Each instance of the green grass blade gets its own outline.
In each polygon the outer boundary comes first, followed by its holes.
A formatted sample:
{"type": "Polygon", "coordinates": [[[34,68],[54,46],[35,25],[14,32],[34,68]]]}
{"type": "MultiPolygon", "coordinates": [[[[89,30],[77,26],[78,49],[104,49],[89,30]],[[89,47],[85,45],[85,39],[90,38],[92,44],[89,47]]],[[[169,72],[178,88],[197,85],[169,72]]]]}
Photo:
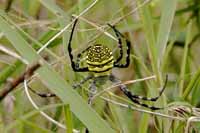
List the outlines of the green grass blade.
{"type": "Polygon", "coordinates": [[[181,80],[179,84],[179,93],[181,97],[183,93],[184,81],[185,74],[187,62],[188,56],[189,45],[192,39],[192,22],[190,22],[187,27],[187,32],[185,44],[184,49],[183,57],[182,61],[181,70],[180,76],[181,80]]]}
{"type": "Polygon", "coordinates": [[[66,133],[73,133],[73,120],[71,112],[70,107],[69,105],[65,105],[64,107],[65,119],[66,126],[67,128],[66,133]]]}
{"type": "MultiPolygon", "coordinates": [[[[56,110],[55,116],[53,118],[54,120],[59,121],[60,117],[61,119],[62,113],[62,109],[63,111],[62,107],[57,107],[56,110]]],[[[58,129],[57,125],[53,123],[52,123],[51,127],[51,131],[52,131],[56,132],[58,129]]]]}
{"type": "Polygon", "coordinates": [[[20,120],[20,121],[28,126],[33,127],[35,131],[37,131],[41,133],[54,133],[51,131],[46,129],[39,126],[35,123],[31,122],[27,120],[20,120]]]}
{"type": "Polygon", "coordinates": [[[67,13],[62,10],[63,9],[58,8],[60,7],[56,5],[58,4],[54,3],[56,2],[52,0],[39,0],[43,5],[51,11],[53,11],[54,14],[60,16],[61,15],[62,13],[62,15],[67,13]]]}
{"type": "Polygon", "coordinates": [[[16,68],[20,67],[21,65],[22,67],[22,62],[20,61],[16,61],[14,64],[7,67],[3,70],[1,71],[0,76],[0,85],[5,82],[8,77],[13,74],[14,71],[15,73],[16,68]]]}
{"type": "Polygon", "coordinates": [[[190,91],[191,93],[193,88],[196,84],[197,82],[198,84],[200,77],[200,70],[199,68],[192,78],[189,83],[184,92],[182,97],[184,97],[182,98],[186,100],[190,93],[190,91]]]}
{"type": "Polygon", "coordinates": [[[157,50],[157,54],[158,52],[157,56],[159,60],[159,62],[162,60],[166,49],[167,43],[169,36],[170,31],[172,26],[173,21],[176,9],[177,0],[164,0],[162,4],[162,11],[160,24],[159,28],[159,32],[158,33],[156,46],[158,47],[157,50]]]}
{"type": "Polygon", "coordinates": [[[148,130],[148,126],[144,126],[144,125],[148,125],[150,117],[149,114],[143,114],[139,125],[140,125],[139,129],[139,133],[146,133],[148,130]]]}
{"type": "MultiPolygon", "coordinates": [[[[152,64],[151,65],[152,68],[154,73],[157,75],[156,55],[155,42],[155,33],[154,29],[153,20],[151,12],[150,7],[149,5],[144,5],[146,6],[143,6],[140,10],[141,19],[143,24],[143,29],[145,33],[145,37],[147,41],[148,53],[149,53],[152,64]]],[[[140,3],[139,0],[138,1],[138,3],[140,3]]]]}
{"type": "MultiPolygon", "coordinates": [[[[143,24],[143,28],[147,42],[148,53],[151,61],[151,67],[154,74],[155,72],[155,75],[158,75],[158,71],[156,63],[157,63],[156,60],[155,38],[155,34],[153,21],[152,14],[151,10],[149,5],[144,5],[140,10],[141,20],[143,24]]],[[[142,129],[141,126],[139,129],[139,133],[143,133],[147,131],[148,127],[148,122],[150,118],[148,115],[149,114],[145,114],[141,117],[140,124],[138,125],[142,125],[142,129]]],[[[154,95],[155,91],[149,91],[148,94],[153,95],[154,95]]],[[[138,3],[140,4],[142,3],[138,0],[138,3]]],[[[155,77],[160,77],[158,76],[157,76],[155,77]]]]}

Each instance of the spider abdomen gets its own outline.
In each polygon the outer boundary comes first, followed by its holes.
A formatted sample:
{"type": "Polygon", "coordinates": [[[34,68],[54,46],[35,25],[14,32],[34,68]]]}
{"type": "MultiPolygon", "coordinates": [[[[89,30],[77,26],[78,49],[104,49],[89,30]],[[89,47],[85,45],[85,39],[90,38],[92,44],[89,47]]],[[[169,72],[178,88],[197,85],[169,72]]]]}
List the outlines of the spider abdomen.
{"type": "Polygon", "coordinates": [[[96,76],[100,76],[109,75],[111,72],[111,70],[114,66],[114,58],[112,54],[112,51],[107,47],[100,44],[95,44],[97,45],[92,46],[88,49],[86,61],[87,61],[89,71],[95,73],[96,76]]]}

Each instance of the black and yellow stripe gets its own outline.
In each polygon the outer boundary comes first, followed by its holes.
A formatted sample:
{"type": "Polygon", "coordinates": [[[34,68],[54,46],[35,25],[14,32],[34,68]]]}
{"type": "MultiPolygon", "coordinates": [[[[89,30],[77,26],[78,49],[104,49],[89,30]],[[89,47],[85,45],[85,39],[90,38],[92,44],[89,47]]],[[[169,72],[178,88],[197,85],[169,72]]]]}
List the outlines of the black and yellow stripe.
{"type": "Polygon", "coordinates": [[[99,76],[110,75],[111,71],[112,67],[113,69],[114,63],[114,58],[112,54],[112,51],[107,47],[100,44],[95,44],[97,45],[92,46],[88,49],[86,63],[87,61],[89,71],[94,73],[95,76],[99,76]]]}

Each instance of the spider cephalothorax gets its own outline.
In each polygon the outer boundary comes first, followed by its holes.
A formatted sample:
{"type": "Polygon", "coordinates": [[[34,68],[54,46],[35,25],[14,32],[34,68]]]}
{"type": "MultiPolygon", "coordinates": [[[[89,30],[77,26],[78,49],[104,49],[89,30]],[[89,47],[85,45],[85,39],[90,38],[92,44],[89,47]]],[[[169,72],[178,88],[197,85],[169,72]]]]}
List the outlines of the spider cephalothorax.
{"type": "Polygon", "coordinates": [[[98,76],[109,75],[111,72],[111,70],[114,66],[114,58],[112,54],[112,52],[109,48],[105,46],[100,44],[97,44],[93,46],[90,46],[87,52],[86,61],[88,65],[88,69],[89,71],[94,73],[94,76],[98,76]]]}

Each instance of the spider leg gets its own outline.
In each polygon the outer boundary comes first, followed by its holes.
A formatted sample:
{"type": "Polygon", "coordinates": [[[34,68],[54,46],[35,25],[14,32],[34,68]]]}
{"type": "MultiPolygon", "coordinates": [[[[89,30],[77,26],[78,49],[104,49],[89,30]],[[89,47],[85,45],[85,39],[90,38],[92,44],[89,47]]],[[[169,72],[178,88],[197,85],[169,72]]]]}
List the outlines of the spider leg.
{"type": "Polygon", "coordinates": [[[97,81],[93,80],[89,88],[89,93],[88,104],[91,105],[92,103],[92,99],[97,90],[96,83],[96,82],[97,81]]]}
{"type": "MultiPolygon", "coordinates": [[[[97,89],[96,86],[96,82],[94,79],[90,85],[89,89],[89,93],[88,104],[91,105],[92,105],[92,99],[94,95],[95,94],[97,89]]],[[[87,129],[86,127],[85,133],[89,133],[88,127],[87,129]]]]}
{"type": "MultiPolygon", "coordinates": [[[[75,63],[73,60],[72,50],[71,45],[72,40],[74,31],[75,29],[75,27],[77,23],[78,19],[76,19],[73,25],[69,40],[68,45],[68,51],[71,63],[71,66],[75,72],[87,72],[88,71],[88,67],[86,67],[80,68],[78,63],[80,62],[75,63]]],[[[82,55],[77,55],[80,56],[82,55]]]]}
{"type": "Polygon", "coordinates": [[[166,87],[168,79],[168,78],[167,74],[166,77],[164,85],[160,91],[159,90],[159,95],[155,97],[150,98],[142,96],[132,94],[128,89],[129,92],[126,92],[129,93],[130,96],[136,99],[139,99],[147,101],[153,101],[153,102],[158,100],[164,91],[166,87]]]}
{"type": "Polygon", "coordinates": [[[52,97],[56,97],[56,95],[52,93],[40,93],[36,91],[29,86],[27,87],[35,94],[43,98],[52,97]]]}
{"type": "Polygon", "coordinates": [[[115,33],[116,36],[118,40],[118,46],[120,50],[119,53],[120,51],[120,56],[116,59],[115,63],[117,63],[122,59],[123,55],[122,42],[121,38],[119,34],[116,30],[115,27],[110,24],[107,25],[112,28],[115,33]]]}
{"type": "MultiPolygon", "coordinates": [[[[41,93],[36,91],[29,86],[27,87],[35,94],[43,98],[52,97],[56,97],[56,95],[52,93],[41,93]]],[[[72,85],[73,89],[77,89],[75,88],[82,87],[80,86],[89,80],[93,78],[93,77],[94,76],[90,75],[88,76],[82,80],[78,83],[73,85],[73,87],[72,85]]]]}
{"type": "Polygon", "coordinates": [[[73,85],[73,89],[75,89],[79,87],[82,87],[80,86],[89,80],[93,78],[93,77],[94,76],[90,75],[86,77],[80,81],[80,82],[73,85]]]}
{"type": "Polygon", "coordinates": [[[114,63],[114,67],[125,68],[129,66],[130,62],[130,50],[131,44],[129,40],[124,37],[124,35],[119,31],[115,28],[116,27],[110,24],[108,24],[114,31],[117,37],[118,37],[118,41],[120,50],[120,56],[114,63]],[[119,36],[125,39],[127,47],[127,50],[126,55],[127,53],[126,58],[126,63],[124,64],[119,64],[119,62],[122,58],[123,57],[123,53],[122,44],[121,46],[122,42],[120,38],[119,40],[119,36]]]}
{"type": "MultiPolygon", "coordinates": [[[[165,84],[161,91],[160,90],[159,96],[153,98],[149,98],[137,95],[131,93],[126,86],[127,85],[121,85],[119,86],[121,91],[133,102],[141,106],[148,108],[152,110],[159,110],[164,108],[160,107],[150,106],[139,101],[140,100],[152,101],[156,101],[162,94],[165,88],[166,88],[167,78],[166,79],[165,84]]],[[[122,82],[113,75],[111,75],[110,78],[111,81],[115,83],[117,83],[122,82]]]]}

